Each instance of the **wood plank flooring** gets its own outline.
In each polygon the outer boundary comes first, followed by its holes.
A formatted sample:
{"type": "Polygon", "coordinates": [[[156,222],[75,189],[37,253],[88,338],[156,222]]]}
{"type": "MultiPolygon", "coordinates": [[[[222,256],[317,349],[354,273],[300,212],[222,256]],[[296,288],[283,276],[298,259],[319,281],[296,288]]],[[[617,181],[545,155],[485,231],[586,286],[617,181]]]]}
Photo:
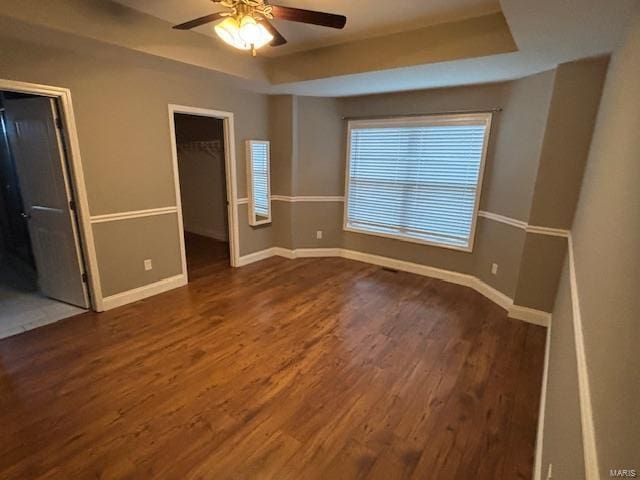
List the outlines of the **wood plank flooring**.
{"type": "Polygon", "coordinates": [[[197,479],[531,479],[545,336],[544,328],[508,319],[504,311],[471,290],[411,274],[392,272],[346,259],[270,259],[239,269],[226,268],[225,249],[191,241],[189,286],[102,314],[86,313],[0,342],[0,478],[5,479],[197,479]]]}

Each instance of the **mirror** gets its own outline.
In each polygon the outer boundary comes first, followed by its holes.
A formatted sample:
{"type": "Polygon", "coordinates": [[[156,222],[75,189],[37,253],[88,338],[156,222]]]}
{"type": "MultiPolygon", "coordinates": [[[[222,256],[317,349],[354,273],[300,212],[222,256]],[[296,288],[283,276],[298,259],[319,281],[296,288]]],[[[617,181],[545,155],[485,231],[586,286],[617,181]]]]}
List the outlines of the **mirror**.
{"type": "Polygon", "coordinates": [[[246,144],[248,206],[249,224],[255,226],[271,222],[271,203],[270,180],[270,141],[247,140],[246,144]]]}

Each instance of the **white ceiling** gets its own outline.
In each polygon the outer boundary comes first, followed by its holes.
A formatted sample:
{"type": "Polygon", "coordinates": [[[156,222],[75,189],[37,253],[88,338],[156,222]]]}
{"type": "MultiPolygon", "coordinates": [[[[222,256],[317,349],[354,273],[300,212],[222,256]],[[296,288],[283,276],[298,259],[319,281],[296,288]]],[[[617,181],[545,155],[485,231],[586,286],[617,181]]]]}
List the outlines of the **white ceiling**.
{"type": "MultiPolygon", "coordinates": [[[[287,39],[289,43],[280,47],[262,50],[260,55],[273,56],[291,53],[343,42],[418,28],[429,25],[500,11],[498,0],[272,0],[273,4],[340,14],[348,17],[346,28],[340,30],[279,20],[273,20],[274,25],[287,39]]],[[[174,24],[180,23],[224,9],[208,0],[114,0],[120,3],[174,24]]],[[[193,30],[200,33],[215,36],[210,24],[193,30]]]]}

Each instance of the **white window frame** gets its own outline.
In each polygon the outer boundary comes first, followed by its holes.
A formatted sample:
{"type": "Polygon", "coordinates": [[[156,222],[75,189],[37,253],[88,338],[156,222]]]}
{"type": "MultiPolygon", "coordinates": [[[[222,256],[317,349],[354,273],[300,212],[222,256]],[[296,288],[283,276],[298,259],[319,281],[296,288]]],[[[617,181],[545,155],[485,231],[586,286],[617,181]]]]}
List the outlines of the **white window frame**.
{"type": "Polygon", "coordinates": [[[246,140],[246,168],[248,204],[248,221],[251,226],[258,226],[271,223],[272,221],[271,183],[270,172],[271,168],[270,161],[270,141],[262,140],[246,140]],[[257,217],[255,211],[254,204],[253,167],[253,156],[252,154],[254,145],[265,145],[267,153],[267,199],[269,207],[268,216],[262,220],[256,220],[257,217]]]}
{"type": "Polygon", "coordinates": [[[343,230],[349,232],[393,239],[414,243],[467,252],[473,252],[478,215],[491,128],[493,115],[490,111],[485,113],[451,114],[443,115],[435,114],[429,115],[376,119],[348,120],[347,127],[345,187],[345,196],[343,216],[343,230]],[[467,125],[471,122],[484,123],[485,131],[481,161],[479,170],[469,243],[467,247],[458,246],[406,236],[372,231],[353,227],[348,225],[349,192],[350,178],[352,129],[357,128],[366,128],[435,125],[433,126],[452,125],[467,125]]]}

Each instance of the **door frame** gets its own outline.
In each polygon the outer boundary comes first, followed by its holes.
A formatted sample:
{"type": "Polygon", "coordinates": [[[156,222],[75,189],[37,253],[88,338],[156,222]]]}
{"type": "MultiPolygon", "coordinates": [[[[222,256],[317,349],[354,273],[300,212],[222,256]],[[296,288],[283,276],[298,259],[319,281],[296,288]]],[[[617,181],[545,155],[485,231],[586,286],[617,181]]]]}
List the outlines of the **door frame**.
{"type": "Polygon", "coordinates": [[[81,248],[80,254],[84,261],[89,288],[90,308],[97,311],[102,311],[102,295],[97,258],[93,233],[90,220],[90,212],[77,132],[70,89],[59,87],[2,79],[0,79],[0,90],[37,95],[56,99],[63,126],[62,135],[65,146],[67,166],[67,181],[69,182],[76,206],[75,210],[78,227],[74,233],[79,233],[78,242],[81,248]]]}
{"type": "Polygon", "coordinates": [[[239,237],[237,203],[236,158],[234,120],[234,114],[230,112],[173,104],[168,104],[170,138],[173,162],[174,183],[175,187],[178,222],[183,274],[188,278],[187,274],[186,255],[183,220],[182,204],[181,200],[175,122],[174,114],[185,114],[220,119],[223,123],[226,188],[227,192],[227,207],[228,213],[227,217],[229,237],[230,263],[233,268],[239,266],[239,237]]]}

